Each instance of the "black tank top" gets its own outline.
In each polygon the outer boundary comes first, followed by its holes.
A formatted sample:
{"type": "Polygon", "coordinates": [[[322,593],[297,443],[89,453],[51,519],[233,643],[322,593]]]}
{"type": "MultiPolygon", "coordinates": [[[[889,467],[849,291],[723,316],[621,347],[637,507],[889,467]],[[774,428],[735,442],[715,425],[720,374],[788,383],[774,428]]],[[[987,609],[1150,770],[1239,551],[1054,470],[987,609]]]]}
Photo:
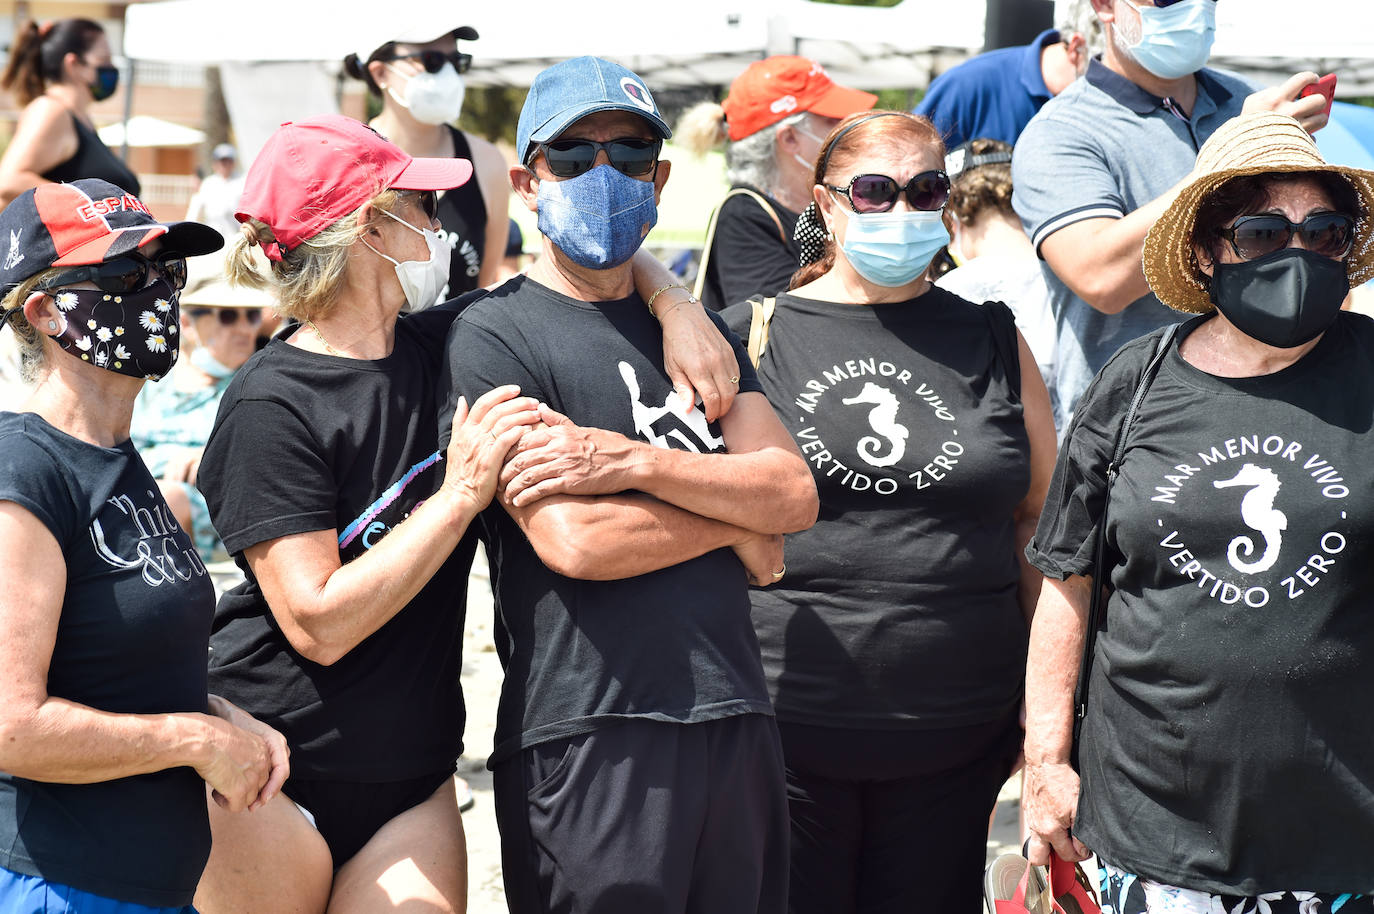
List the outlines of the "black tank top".
{"type": "MultiPolygon", "coordinates": [[[[443,300],[477,288],[487,224],[487,211],[476,175],[464,184],[442,194],[438,202],[439,235],[449,246],[452,253],[448,289],[443,300]]],[[[450,126],[455,152],[454,157],[471,159],[470,147],[463,133],[450,126]]]]}
{"type": "Polygon", "coordinates": [[[71,116],[78,140],[78,146],[74,155],[64,162],[44,173],[42,177],[54,182],[70,182],[85,178],[96,178],[105,180],[136,196],[141,193],[141,185],[132,171],[100,139],[94,130],[74,115],[71,116]]]}

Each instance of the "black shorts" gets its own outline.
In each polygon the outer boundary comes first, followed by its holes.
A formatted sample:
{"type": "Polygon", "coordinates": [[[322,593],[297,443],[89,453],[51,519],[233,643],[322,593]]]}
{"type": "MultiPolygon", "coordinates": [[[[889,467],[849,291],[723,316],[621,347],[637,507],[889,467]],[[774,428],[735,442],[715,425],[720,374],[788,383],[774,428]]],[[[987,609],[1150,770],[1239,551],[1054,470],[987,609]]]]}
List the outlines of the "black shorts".
{"type": "Polygon", "coordinates": [[[328,844],[335,871],[350,859],[386,824],[397,816],[427,800],[457,770],[455,765],[438,772],[404,781],[373,783],[290,777],[281,790],[284,794],[314,817],[316,828],[328,844]]]}

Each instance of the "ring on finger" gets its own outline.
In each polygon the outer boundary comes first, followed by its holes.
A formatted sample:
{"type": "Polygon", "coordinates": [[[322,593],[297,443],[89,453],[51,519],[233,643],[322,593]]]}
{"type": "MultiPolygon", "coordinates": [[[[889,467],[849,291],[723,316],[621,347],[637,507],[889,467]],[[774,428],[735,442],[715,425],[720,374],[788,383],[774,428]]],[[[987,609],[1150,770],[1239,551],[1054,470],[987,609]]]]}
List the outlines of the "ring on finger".
{"type": "Polygon", "coordinates": [[[785,562],[781,569],[775,572],[771,573],[774,580],[779,580],[783,578],[786,572],[786,567],[785,562]]]}
{"type": "Polygon", "coordinates": [[[735,384],[733,385],[738,385],[740,379],[739,376],[733,376],[728,379],[730,383],[735,384]]]}

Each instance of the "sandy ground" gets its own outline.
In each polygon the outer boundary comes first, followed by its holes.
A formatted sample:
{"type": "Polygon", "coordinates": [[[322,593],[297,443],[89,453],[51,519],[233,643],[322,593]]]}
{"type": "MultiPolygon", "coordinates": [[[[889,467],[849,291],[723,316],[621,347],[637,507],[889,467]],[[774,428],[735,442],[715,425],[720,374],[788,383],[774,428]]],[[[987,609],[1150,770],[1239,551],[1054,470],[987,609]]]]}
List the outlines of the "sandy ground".
{"type": "MultiPolygon", "coordinates": [[[[506,914],[502,881],[498,835],[495,822],[490,772],[485,769],[485,759],[491,748],[502,672],[492,639],[492,616],[490,590],[485,562],[480,551],[470,580],[462,678],[468,714],[465,744],[468,750],[458,763],[458,773],[472,784],[476,803],[463,817],[469,856],[469,914],[506,914]]],[[[1019,847],[1017,819],[1019,807],[1019,775],[1004,788],[997,807],[995,824],[987,846],[989,860],[1001,853],[1015,852],[1019,847]]]]}

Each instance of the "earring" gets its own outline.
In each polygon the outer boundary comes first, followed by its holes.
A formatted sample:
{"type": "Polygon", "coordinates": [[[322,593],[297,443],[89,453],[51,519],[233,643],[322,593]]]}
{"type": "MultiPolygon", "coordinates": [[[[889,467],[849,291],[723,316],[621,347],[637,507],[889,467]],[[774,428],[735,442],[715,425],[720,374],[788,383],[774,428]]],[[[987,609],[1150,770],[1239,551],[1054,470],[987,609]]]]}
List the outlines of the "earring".
{"type": "Polygon", "coordinates": [[[58,330],[58,326],[56,322],[51,319],[48,323],[48,329],[54,331],[58,330]]]}

